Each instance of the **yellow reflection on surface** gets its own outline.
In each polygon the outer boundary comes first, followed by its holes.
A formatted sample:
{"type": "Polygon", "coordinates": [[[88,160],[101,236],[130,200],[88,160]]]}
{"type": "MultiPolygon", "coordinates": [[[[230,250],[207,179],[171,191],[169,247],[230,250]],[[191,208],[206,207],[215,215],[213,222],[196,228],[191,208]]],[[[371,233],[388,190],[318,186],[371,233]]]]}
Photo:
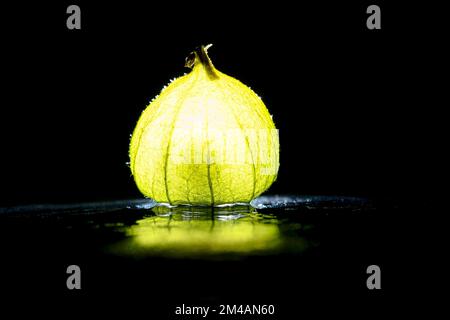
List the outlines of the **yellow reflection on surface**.
{"type": "Polygon", "coordinates": [[[190,256],[233,253],[252,254],[266,253],[277,249],[281,243],[277,219],[271,216],[264,216],[258,213],[252,208],[247,206],[223,208],[181,207],[171,208],[159,206],[152,209],[154,215],[137,221],[135,225],[127,228],[126,233],[130,238],[120,246],[120,252],[131,254],[151,254],[175,256],[190,256]]]}

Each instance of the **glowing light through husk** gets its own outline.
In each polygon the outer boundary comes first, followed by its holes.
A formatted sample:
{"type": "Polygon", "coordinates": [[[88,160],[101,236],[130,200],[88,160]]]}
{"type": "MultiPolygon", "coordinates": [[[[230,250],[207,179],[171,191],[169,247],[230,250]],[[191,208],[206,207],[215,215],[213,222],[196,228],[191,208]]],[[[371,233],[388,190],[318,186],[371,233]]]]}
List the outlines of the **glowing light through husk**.
{"type": "Polygon", "coordinates": [[[201,46],[187,58],[186,66],[193,68],[190,73],[171,82],[150,104],[142,114],[133,133],[130,146],[130,167],[139,190],[145,195],[161,203],[203,205],[211,206],[234,203],[248,203],[270,187],[276,178],[279,166],[279,141],[278,132],[266,107],[260,98],[249,88],[237,80],[218,71],[213,65],[207,53],[207,47],[201,46]]]}

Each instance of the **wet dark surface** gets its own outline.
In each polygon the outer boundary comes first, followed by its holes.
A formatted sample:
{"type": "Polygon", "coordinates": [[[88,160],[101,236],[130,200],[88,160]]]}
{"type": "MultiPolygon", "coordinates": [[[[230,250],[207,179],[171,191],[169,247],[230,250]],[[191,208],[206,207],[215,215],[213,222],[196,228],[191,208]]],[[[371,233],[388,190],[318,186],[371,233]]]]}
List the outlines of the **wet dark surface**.
{"type": "MultiPolygon", "coordinates": [[[[218,306],[222,304],[275,304],[277,318],[290,318],[294,315],[345,315],[352,318],[360,318],[362,310],[370,310],[370,316],[382,315],[388,308],[400,308],[396,296],[404,294],[407,274],[401,272],[406,261],[405,239],[403,233],[408,212],[400,206],[355,197],[287,196],[271,196],[258,199],[249,206],[214,208],[179,207],[175,208],[161,207],[148,200],[130,200],[84,204],[27,206],[0,209],[2,255],[2,289],[7,292],[8,304],[32,303],[33,309],[16,308],[16,312],[51,312],[53,305],[63,306],[72,312],[105,315],[137,315],[143,312],[151,319],[180,318],[174,315],[175,307],[182,304],[218,306]],[[72,292],[66,288],[66,267],[72,264],[80,265],[82,272],[82,290],[72,292]],[[381,267],[382,273],[382,291],[368,290],[366,286],[366,268],[373,263],[381,267]]],[[[208,315],[208,318],[226,318],[218,315],[208,315]]]]}

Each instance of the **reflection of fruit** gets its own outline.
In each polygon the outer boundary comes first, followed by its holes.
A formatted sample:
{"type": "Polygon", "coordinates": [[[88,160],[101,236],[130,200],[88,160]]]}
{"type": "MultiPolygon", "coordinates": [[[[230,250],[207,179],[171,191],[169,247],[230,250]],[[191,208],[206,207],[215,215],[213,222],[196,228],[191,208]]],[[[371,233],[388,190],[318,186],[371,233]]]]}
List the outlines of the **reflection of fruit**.
{"type": "Polygon", "coordinates": [[[121,249],[123,253],[142,254],[153,254],[173,256],[184,256],[251,253],[256,254],[269,253],[280,248],[281,243],[280,232],[278,226],[278,220],[272,217],[268,218],[259,214],[252,207],[243,207],[221,208],[213,213],[209,208],[201,207],[185,207],[181,206],[176,208],[156,207],[152,210],[156,215],[139,220],[133,225],[126,229],[126,233],[130,237],[121,249]]]}
{"type": "Polygon", "coordinates": [[[138,188],[143,194],[160,202],[177,204],[217,205],[231,203],[247,203],[267,189],[276,178],[279,165],[279,143],[277,131],[269,113],[261,99],[249,88],[237,80],[222,73],[215,69],[207,54],[207,47],[201,46],[187,58],[186,65],[193,68],[190,73],[175,80],[154,99],[142,114],[133,133],[130,146],[130,162],[131,170],[138,188]]]}

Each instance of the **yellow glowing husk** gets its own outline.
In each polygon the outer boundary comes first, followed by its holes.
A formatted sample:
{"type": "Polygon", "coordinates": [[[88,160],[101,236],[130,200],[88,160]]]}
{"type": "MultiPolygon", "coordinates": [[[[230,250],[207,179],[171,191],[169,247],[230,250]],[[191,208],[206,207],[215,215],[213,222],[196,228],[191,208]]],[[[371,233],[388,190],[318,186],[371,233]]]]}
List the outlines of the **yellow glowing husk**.
{"type": "Polygon", "coordinates": [[[261,99],[249,88],[239,81],[216,70],[207,55],[205,47],[201,47],[195,54],[191,64],[193,68],[190,73],[175,80],[162,90],[160,95],[152,101],[142,114],[133,133],[130,146],[130,167],[138,188],[144,195],[162,203],[204,205],[217,205],[235,203],[247,203],[269,188],[276,178],[279,165],[279,142],[278,133],[267,109],[261,99]]]}

